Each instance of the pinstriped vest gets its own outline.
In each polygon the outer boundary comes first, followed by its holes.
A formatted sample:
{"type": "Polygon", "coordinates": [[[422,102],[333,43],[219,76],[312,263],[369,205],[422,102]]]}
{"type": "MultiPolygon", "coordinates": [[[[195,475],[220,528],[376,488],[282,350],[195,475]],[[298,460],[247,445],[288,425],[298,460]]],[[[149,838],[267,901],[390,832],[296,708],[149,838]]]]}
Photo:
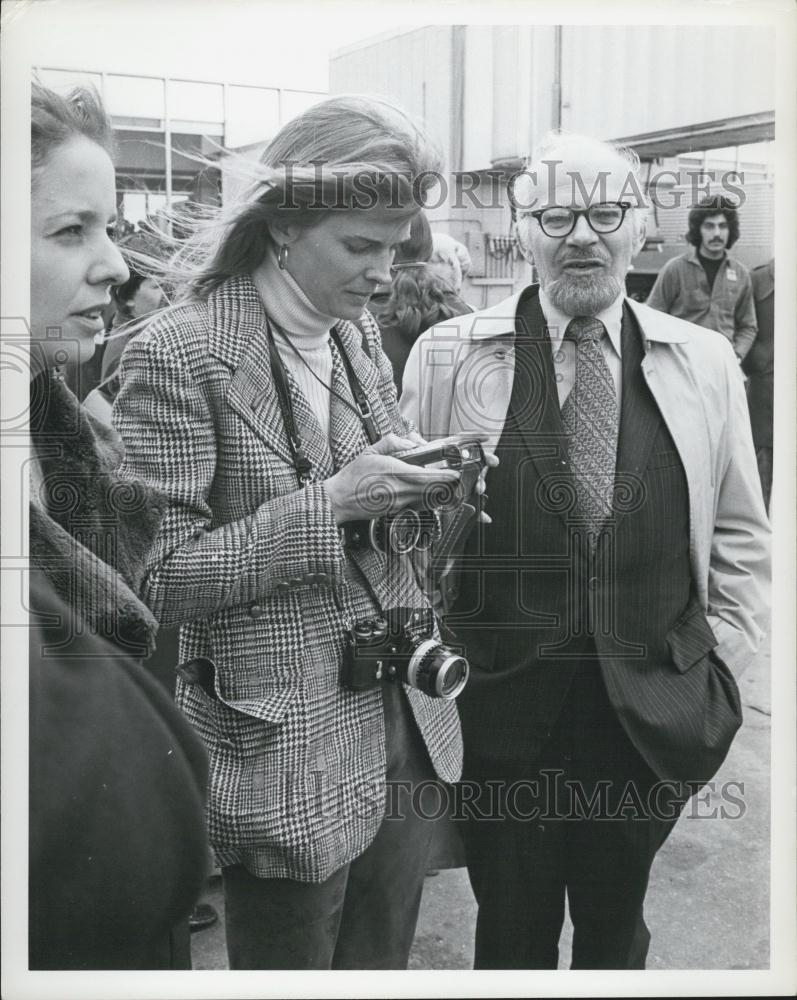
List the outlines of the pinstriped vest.
{"type": "Polygon", "coordinates": [[[688,492],[685,475],[674,445],[642,374],[643,344],[637,323],[625,308],[622,326],[623,387],[614,510],[594,558],[590,556],[574,498],[554,374],[551,347],[538,299],[532,291],[520,299],[516,324],[515,379],[505,427],[497,451],[501,464],[490,473],[488,505],[493,523],[474,533],[469,542],[452,626],[466,645],[473,672],[467,689],[459,699],[466,752],[466,773],[487,762],[527,763],[537,757],[556,720],[576,670],[609,669],[618,659],[643,675],[648,663],[669,659],[665,635],[690,603],[688,492]]]}

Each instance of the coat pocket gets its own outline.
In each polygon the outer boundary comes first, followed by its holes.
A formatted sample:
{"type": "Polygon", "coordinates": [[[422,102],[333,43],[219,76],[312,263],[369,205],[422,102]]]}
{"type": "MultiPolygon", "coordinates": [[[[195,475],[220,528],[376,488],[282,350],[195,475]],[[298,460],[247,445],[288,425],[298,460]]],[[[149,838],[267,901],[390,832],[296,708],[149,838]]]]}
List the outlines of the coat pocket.
{"type": "Polygon", "coordinates": [[[717,644],[717,640],[702,608],[698,607],[688,611],[667,633],[666,640],[676,667],[679,672],[684,673],[709,653],[717,644]]]}
{"type": "Polygon", "coordinates": [[[227,697],[223,688],[223,682],[212,660],[201,657],[180,665],[177,670],[183,680],[194,687],[211,709],[211,713],[219,729],[229,733],[246,730],[259,723],[280,724],[298,693],[298,687],[264,684],[244,697],[227,697]]]}
{"type": "Polygon", "coordinates": [[[245,699],[228,700],[220,699],[221,703],[234,712],[252,720],[274,724],[278,724],[282,722],[287,712],[297,695],[297,688],[266,690],[261,692],[259,696],[245,699]]]}

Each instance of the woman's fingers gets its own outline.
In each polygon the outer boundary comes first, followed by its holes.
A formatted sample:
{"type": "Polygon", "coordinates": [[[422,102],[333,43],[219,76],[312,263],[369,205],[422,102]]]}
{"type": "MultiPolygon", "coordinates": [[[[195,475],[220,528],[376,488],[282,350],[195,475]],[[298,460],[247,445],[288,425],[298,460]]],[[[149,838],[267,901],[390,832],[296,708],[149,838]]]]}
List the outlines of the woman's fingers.
{"type": "MultiPolygon", "coordinates": [[[[460,477],[456,470],[427,468],[410,465],[391,455],[380,451],[368,449],[324,483],[338,522],[376,517],[412,503],[418,503],[433,495],[451,490],[460,477]]],[[[386,448],[404,440],[393,434],[384,440],[386,448]]]]}
{"type": "Polygon", "coordinates": [[[417,446],[417,442],[412,438],[398,435],[394,433],[390,433],[381,438],[376,442],[367,447],[362,453],[362,455],[391,455],[403,451],[408,451],[417,446]]]}

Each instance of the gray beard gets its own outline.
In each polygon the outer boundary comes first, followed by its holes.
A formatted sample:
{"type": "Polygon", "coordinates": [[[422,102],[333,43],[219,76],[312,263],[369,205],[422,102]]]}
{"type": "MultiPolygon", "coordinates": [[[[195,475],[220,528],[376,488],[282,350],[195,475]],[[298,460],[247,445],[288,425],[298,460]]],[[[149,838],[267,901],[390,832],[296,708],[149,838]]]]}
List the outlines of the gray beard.
{"type": "Polygon", "coordinates": [[[613,275],[603,275],[599,277],[586,276],[575,280],[568,276],[563,276],[544,287],[545,292],[552,304],[564,314],[572,317],[579,316],[594,316],[612,304],[623,291],[623,283],[613,275]]]}

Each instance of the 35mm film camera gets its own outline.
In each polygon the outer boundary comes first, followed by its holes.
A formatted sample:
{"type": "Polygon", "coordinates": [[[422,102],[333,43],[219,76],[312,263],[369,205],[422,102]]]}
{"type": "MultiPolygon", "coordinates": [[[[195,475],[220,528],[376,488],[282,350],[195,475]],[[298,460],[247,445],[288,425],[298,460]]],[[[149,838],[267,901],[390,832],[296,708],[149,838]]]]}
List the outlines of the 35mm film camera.
{"type": "Polygon", "coordinates": [[[485,464],[484,455],[479,440],[470,435],[455,435],[425,444],[409,451],[397,453],[396,457],[409,464],[423,467],[453,469],[461,473],[459,483],[453,488],[443,487],[430,492],[422,505],[407,506],[393,514],[365,521],[350,522],[344,528],[346,543],[355,548],[367,546],[385,553],[405,554],[414,551],[426,551],[440,542],[443,530],[441,513],[464,509],[462,513],[475,514],[478,507],[475,497],[477,482],[485,464]]]}
{"type": "MultiPolygon", "coordinates": [[[[348,524],[344,530],[347,543],[355,548],[368,546],[388,554],[421,556],[428,596],[438,595],[435,604],[443,606],[447,603],[442,599],[450,585],[445,582],[454,557],[481,509],[477,485],[486,463],[480,441],[472,436],[459,435],[432,442],[395,456],[408,463],[419,466],[455,469],[461,473],[455,488],[428,494],[422,505],[408,506],[389,516],[348,524]]],[[[385,611],[382,617],[358,622],[348,633],[341,679],[343,685],[354,690],[368,690],[388,681],[401,681],[433,698],[456,699],[467,683],[469,667],[464,656],[440,640],[435,634],[436,614],[432,608],[414,609],[399,607],[385,611]]]]}
{"type": "Polygon", "coordinates": [[[450,700],[458,696],[468,681],[469,665],[464,657],[438,640],[434,634],[435,615],[431,609],[396,608],[389,611],[385,617],[358,623],[348,632],[341,677],[342,684],[350,689],[360,691],[375,688],[387,681],[401,681],[432,697],[450,700]]]}

